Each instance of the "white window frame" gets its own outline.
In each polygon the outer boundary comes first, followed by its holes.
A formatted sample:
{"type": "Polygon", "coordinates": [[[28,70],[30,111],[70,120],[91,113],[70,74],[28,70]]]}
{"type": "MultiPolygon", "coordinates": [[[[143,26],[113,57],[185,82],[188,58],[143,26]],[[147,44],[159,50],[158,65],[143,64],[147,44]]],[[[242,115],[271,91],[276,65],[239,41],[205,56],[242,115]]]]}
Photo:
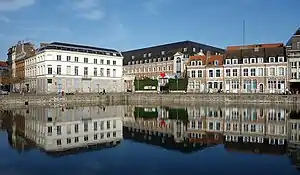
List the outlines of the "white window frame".
{"type": "Polygon", "coordinates": [[[247,58],[243,58],[243,64],[249,64],[249,59],[247,58]]]}

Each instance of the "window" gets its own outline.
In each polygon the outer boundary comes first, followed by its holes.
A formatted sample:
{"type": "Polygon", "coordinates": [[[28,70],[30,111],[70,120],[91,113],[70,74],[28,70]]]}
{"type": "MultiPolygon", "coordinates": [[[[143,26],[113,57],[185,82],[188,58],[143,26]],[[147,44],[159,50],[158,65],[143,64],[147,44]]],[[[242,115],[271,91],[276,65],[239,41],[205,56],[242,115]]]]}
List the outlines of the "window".
{"type": "Polygon", "coordinates": [[[101,121],[100,126],[100,130],[104,130],[104,121],[101,121]]]}
{"type": "Polygon", "coordinates": [[[108,132],[107,134],[107,138],[110,138],[110,133],[108,132]]]}
{"type": "Polygon", "coordinates": [[[233,69],[233,76],[237,76],[237,69],[233,69]]]}
{"type": "Polygon", "coordinates": [[[184,52],[187,52],[187,48],[184,48],[184,52]]]}
{"type": "Polygon", "coordinates": [[[279,67],[278,72],[279,76],[284,76],[285,75],[284,68],[283,67],[279,67]]]}
{"type": "Polygon", "coordinates": [[[94,140],[97,140],[98,136],[97,134],[94,134],[94,140]]]}
{"type": "Polygon", "coordinates": [[[52,66],[49,66],[48,64],[48,74],[52,74],[52,66]]]}
{"type": "Polygon", "coordinates": [[[74,141],[76,144],[79,140],[78,136],[77,138],[76,136],[74,141]]]}
{"type": "Polygon", "coordinates": [[[71,56],[67,56],[67,61],[70,61],[71,60],[71,56]]]}
{"type": "Polygon", "coordinates": [[[213,77],[213,70],[209,70],[209,77],[213,77]]]}
{"type": "Polygon", "coordinates": [[[113,132],[113,137],[116,137],[116,132],[113,132]]]}
{"type": "Polygon", "coordinates": [[[84,58],[84,63],[88,63],[88,58],[84,58]]]}
{"type": "Polygon", "coordinates": [[[151,57],[151,53],[148,53],[148,57],[151,57]]]}
{"type": "Polygon", "coordinates": [[[278,62],[284,62],[284,57],[278,57],[278,62]]]}
{"type": "Polygon", "coordinates": [[[61,55],[57,55],[57,61],[61,61],[61,55]]]}
{"type": "Polygon", "coordinates": [[[110,121],[107,121],[107,127],[105,128],[110,129],[110,121]]]}
{"type": "Polygon", "coordinates": [[[100,76],[104,76],[104,68],[100,68],[100,76]]]}
{"type": "Polygon", "coordinates": [[[271,63],[275,62],[275,57],[269,57],[269,63],[271,63]]]}
{"type": "Polygon", "coordinates": [[[78,133],[79,132],[79,128],[78,124],[75,124],[74,129],[75,133],[78,133]]]}
{"type": "Polygon", "coordinates": [[[116,128],[116,120],[113,120],[113,128],[116,128]]]}
{"type": "Polygon", "coordinates": [[[97,59],[94,59],[94,64],[97,64],[97,59]]]}
{"type": "Polygon", "coordinates": [[[108,77],[112,76],[110,74],[110,69],[107,69],[107,77],[108,77]]]}
{"type": "Polygon", "coordinates": [[[251,68],[251,76],[256,76],[256,72],[255,68],[251,68]]]}
{"type": "Polygon", "coordinates": [[[238,59],[233,59],[232,62],[232,64],[238,64],[238,59]]]}
{"type": "Polygon", "coordinates": [[[291,68],[296,68],[297,66],[297,62],[291,62],[291,68]]]}
{"type": "Polygon", "coordinates": [[[135,59],[135,56],[133,55],[130,57],[133,59],[135,59]]]}
{"type": "Polygon", "coordinates": [[[116,61],[114,59],[113,64],[114,65],[116,65],[116,61]]]}
{"type": "Polygon", "coordinates": [[[57,75],[61,75],[61,65],[57,65],[57,75]]]}
{"type": "Polygon", "coordinates": [[[248,73],[248,69],[243,69],[243,75],[245,76],[249,76],[248,73]]]}
{"type": "Polygon", "coordinates": [[[52,134],[52,126],[48,126],[48,135],[51,136],[52,134]]]}
{"type": "Polygon", "coordinates": [[[67,125],[67,134],[71,134],[71,125],[67,125]]]}
{"type": "Polygon", "coordinates": [[[69,138],[67,138],[67,144],[70,144],[71,143],[71,139],[69,138]]]}
{"type": "Polygon", "coordinates": [[[97,76],[97,68],[94,68],[94,76],[97,76]]]}
{"type": "Polygon", "coordinates": [[[195,70],[192,70],[191,73],[191,77],[194,78],[195,76],[195,70]]]}
{"type": "Polygon", "coordinates": [[[95,123],[94,121],[94,131],[97,131],[98,126],[96,121],[95,123]]]}
{"type": "Polygon", "coordinates": [[[67,66],[67,74],[70,75],[71,73],[71,66],[67,66]]]}
{"type": "Polygon", "coordinates": [[[219,65],[219,61],[217,60],[215,60],[214,63],[214,65],[217,65],[215,66],[219,65]]]}
{"type": "Polygon", "coordinates": [[[88,67],[84,67],[84,76],[87,76],[88,74],[88,67]]]}
{"type": "Polygon", "coordinates": [[[258,58],[258,63],[263,63],[264,62],[263,58],[259,57],[261,58],[258,58]]]}
{"type": "Polygon", "coordinates": [[[231,60],[230,59],[226,59],[225,63],[228,65],[231,64],[231,60]]]}
{"type": "Polygon", "coordinates": [[[110,60],[107,60],[107,65],[110,65],[110,60]]]}
{"type": "Polygon", "coordinates": [[[86,136],[88,135],[84,136],[84,141],[88,141],[88,136],[86,136]]]}
{"type": "Polygon", "coordinates": [[[61,145],[62,144],[60,139],[59,138],[56,142],[57,145],[61,145]]]}
{"type": "Polygon", "coordinates": [[[191,66],[195,66],[196,65],[196,61],[191,61],[191,66]]]}
{"type": "Polygon", "coordinates": [[[233,80],[232,83],[232,89],[239,89],[239,81],[237,80],[233,80]]]}
{"type": "Polygon", "coordinates": [[[231,70],[230,69],[226,69],[225,72],[226,72],[226,76],[231,76],[231,70]]]}
{"type": "Polygon", "coordinates": [[[257,71],[257,76],[264,76],[263,72],[263,68],[258,68],[257,71]]]}
{"type": "Polygon", "coordinates": [[[243,60],[243,64],[248,64],[249,62],[248,63],[248,58],[244,58],[243,60]]]}
{"type": "Polygon", "coordinates": [[[251,64],[256,63],[256,58],[251,58],[250,61],[250,63],[253,63],[251,64]]]}
{"type": "Polygon", "coordinates": [[[269,76],[275,76],[275,68],[269,68],[269,76]]]}
{"type": "Polygon", "coordinates": [[[61,126],[57,126],[57,135],[61,135],[61,126]]]}
{"type": "Polygon", "coordinates": [[[76,57],[74,58],[75,62],[79,62],[79,61],[78,57],[76,57]]]}
{"type": "Polygon", "coordinates": [[[220,70],[216,70],[216,77],[220,77],[221,75],[221,71],[220,70]]]}
{"type": "Polygon", "coordinates": [[[84,124],[84,132],[88,132],[88,122],[85,121],[84,124]]]}
{"type": "Polygon", "coordinates": [[[116,69],[113,69],[113,77],[116,77],[116,69]]]}
{"type": "Polygon", "coordinates": [[[102,59],[100,59],[100,64],[104,64],[104,60],[102,59]]]}
{"type": "Polygon", "coordinates": [[[300,50],[300,42],[297,42],[296,47],[297,50],[300,50]]]}
{"type": "Polygon", "coordinates": [[[78,75],[78,66],[75,66],[74,69],[74,74],[77,75],[78,75]]]}
{"type": "Polygon", "coordinates": [[[203,75],[202,74],[202,70],[198,70],[198,77],[202,77],[203,75]]]}
{"type": "Polygon", "coordinates": [[[161,55],[164,55],[165,53],[165,51],[161,51],[161,55]]]}

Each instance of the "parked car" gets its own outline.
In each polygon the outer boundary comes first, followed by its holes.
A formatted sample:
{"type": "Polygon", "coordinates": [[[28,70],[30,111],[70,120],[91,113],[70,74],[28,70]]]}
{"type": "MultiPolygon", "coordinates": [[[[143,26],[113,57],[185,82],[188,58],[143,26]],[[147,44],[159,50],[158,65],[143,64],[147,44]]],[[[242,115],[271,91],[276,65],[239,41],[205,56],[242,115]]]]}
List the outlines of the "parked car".
{"type": "Polygon", "coordinates": [[[4,90],[0,90],[0,95],[8,95],[9,93],[9,92],[4,90]]]}

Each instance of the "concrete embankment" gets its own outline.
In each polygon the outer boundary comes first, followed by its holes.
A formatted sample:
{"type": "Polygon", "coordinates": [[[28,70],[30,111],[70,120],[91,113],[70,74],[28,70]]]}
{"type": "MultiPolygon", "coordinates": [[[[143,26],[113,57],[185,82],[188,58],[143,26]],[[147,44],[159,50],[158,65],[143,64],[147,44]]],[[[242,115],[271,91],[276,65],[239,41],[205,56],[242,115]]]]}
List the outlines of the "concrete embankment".
{"type": "Polygon", "coordinates": [[[108,94],[104,95],[92,94],[80,94],[64,96],[63,98],[59,98],[56,96],[49,95],[41,96],[43,95],[35,96],[34,95],[28,96],[1,96],[0,102],[2,107],[20,107],[28,105],[46,106],[50,105],[69,104],[102,104],[104,105],[115,104],[179,104],[209,103],[217,103],[240,104],[268,103],[271,104],[300,104],[300,95],[287,95],[265,94],[178,94],[173,94],[139,93],[117,93],[115,94],[108,94]]]}

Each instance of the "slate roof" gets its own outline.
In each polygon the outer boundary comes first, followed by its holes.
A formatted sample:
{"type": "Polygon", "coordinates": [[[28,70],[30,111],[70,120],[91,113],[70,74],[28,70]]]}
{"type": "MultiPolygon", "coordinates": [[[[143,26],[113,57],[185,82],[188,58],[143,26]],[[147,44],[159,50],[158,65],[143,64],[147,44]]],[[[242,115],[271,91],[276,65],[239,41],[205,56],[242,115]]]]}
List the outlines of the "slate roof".
{"type": "Polygon", "coordinates": [[[99,47],[89,46],[76,44],[59,42],[53,42],[49,44],[46,44],[42,47],[38,49],[37,50],[37,51],[41,51],[46,49],[50,49],[63,50],[79,52],[90,53],[96,54],[107,55],[107,53],[112,56],[114,55],[112,54],[116,54],[116,56],[121,56],[120,52],[114,49],[101,48],[99,47]]]}
{"type": "Polygon", "coordinates": [[[223,53],[226,51],[223,49],[219,48],[199,43],[191,41],[180,41],[182,42],[178,42],[160,45],[144,48],[133,50],[126,51],[122,52],[124,58],[123,62],[125,66],[126,65],[129,64],[127,63],[134,60],[135,61],[145,60],[154,58],[158,58],[169,57],[173,58],[174,54],[178,52],[180,52],[188,56],[193,55],[200,52],[201,49],[205,54],[207,51],[211,51],[212,54],[219,53],[223,53]],[[185,52],[184,48],[188,48],[185,52]],[[151,56],[148,56],[149,53],[151,53],[151,56]],[[147,54],[145,58],[144,54],[147,54]],[[134,56],[134,59],[132,59],[132,56],[134,56]],[[195,50],[192,49],[195,48],[195,50]],[[164,52],[164,54],[161,53],[164,52]]]}
{"type": "Polygon", "coordinates": [[[292,42],[292,38],[297,35],[300,35],[300,26],[289,39],[287,43],[286,44],[287,46],[291,46],[292,42]]]}

